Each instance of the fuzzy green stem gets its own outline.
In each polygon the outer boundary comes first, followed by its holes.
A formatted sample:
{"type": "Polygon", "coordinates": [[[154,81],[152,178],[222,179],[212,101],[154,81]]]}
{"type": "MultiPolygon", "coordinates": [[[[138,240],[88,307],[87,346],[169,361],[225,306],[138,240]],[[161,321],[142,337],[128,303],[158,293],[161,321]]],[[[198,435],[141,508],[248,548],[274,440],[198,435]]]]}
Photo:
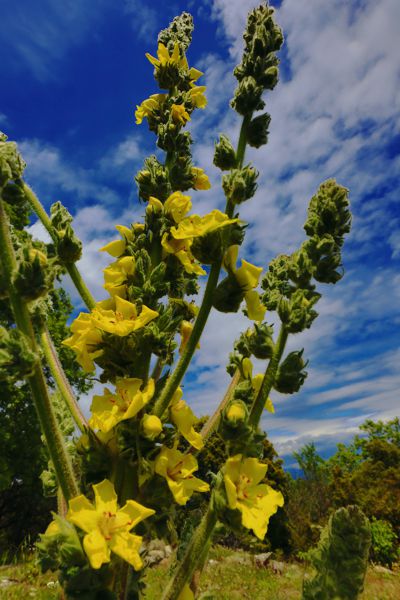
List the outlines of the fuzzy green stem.
{"type": "MultiPolygon", "coordinates": [[[[53,226],[49,217],[39,199],[30,187],[25,183],[21,181],[22,188],[26,198],[34,211],[37,215],[48,232],[53,241],[57,244],[58,240],[58,233],[53,226]]],[[[67,262],[63,262],[64,267],[66,268],[77,290],[83,301],[89,310],[93,309],[96,303],[90,291],[86,285],[75,263],[67,262]]]]}
{"type": "Polygon", "coordinates": [[[282,324],[273,354],[268,364],[261,387],[252,408],[249,419],[249,424],[255,427],[258,425],[260,419],[266,402],[273,385],[279,364],[283,354],[288,337],[288,333],[284,325],[282,324]]]}
{"type": "Polygon", "coordinates": [[[253,112],[243,117],[243,120],[240,131],[237,149],[236,155],[237,163],[237,168],[242,168],[244,160],[247,141],[247,128],[251,120],[253,112]]]}
{"type": "Polygon", "coordinates": [[[48,329],[44,326],[40,334],[40,341],[48,366],[60,392],[79,430],[83,433],[88,426],[86,419],[81,411],[74,394],[59,359],[48,329]]]}
{"type": "Polygon", "coordinates": [[[204,550],[208,545],[217,522],[217,516],[215,511],[212,507],[212,498],[210,504],[206,513],[203,517],[192,538],[187,548],[184,556],[182,560],[178,565],[173,576],[169,582],[161,600],[177,600],[185,584],[191,581],[194,572],[198,564],[204,556],[204,550]]]}
{"type": "Polygon", "coordinates": [[[212,433],[217,427],[222,413],[231,398],[235,388],[239,382],[241,377],[239,369],[237,369],[234,374],[229,385],[227,390],[223,398],[214,413],[207,421],[204,425],[200,432],[204,442],[205,442],[212,433]]]}
{"type": "Polygon", "coordinates": [[[173,395],[181,382],[194,353],[198,342],[203,331],[212,307],[214,290],[217,284],[221,267],[221,262],[213,264],[211,268],[200,310],[198,314],[191,334],[184,350],[173,373],[167,382],[159,397],[154,405],[153,414],[161,417],[168,406],[173,395]]]}
{"type": "MultiPolygon", "coordinates": [[[[41,367],[39,359],[34,368],[33,373],[28,379],[41,428],[45,438],[49,454],[54,466],[56,474],[64,496],[67,500],[78,494],[78,488],[73,471],[71,462],[65,446],[62,434],[59,428],[48,392],[45,379],[41,367]]],[[[13,278],[17,270],[17,264],[10,236],[9,223],[1,198],[0,199],[0,255],[2,259],[3,273],[8,290],[11,307],[14,314],[16,325],[20,330],[30,341],[31,347],[34,353],[38,354],[34,331],[27,306],[13,287],[13,278]]]]}

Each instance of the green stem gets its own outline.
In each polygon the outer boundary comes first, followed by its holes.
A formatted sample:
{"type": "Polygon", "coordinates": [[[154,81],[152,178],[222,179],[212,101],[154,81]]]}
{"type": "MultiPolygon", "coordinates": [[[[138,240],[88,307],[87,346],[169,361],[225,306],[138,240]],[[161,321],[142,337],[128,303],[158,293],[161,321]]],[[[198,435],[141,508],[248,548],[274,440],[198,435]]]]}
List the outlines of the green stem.
{"type": "Polygon", "coordinates": [[[240,131],[237,149],[236,155],[237,163],[237,167],[238,169],[242,168],[244,160],[247,141],[247,127],[251,120],[253,112],[243,117],[243,120],[240,131]]]}
{"type": "Polygon", "coordinates": [[[194,572],[199,562],[204,556],[204,550],[207,546],[217,523],[217,516],[215,511],[212,507],[212,500],[211,498],[210,506],[196,530],[187,548],[184,556],[180,563],[178,564],[173,576],[169,582],[161,600],[177,600],[185,584],[191,581],[194,572]]]}
{"type": "Polygon", "coordinates": [[[222,413],[231,398],[235,388],[239,382],[241,377],[239,369],[237,369],[234,374],[229,385],[227,390],[223,398],[214,413],[207,421],[204,425],[200,432],[204,442],[205,442],[212,433],[217,427],[222,413]]]}
{"type": "Polygon", "coordinates": [[[167,382],[154,406],[153,414],[161,417],[168,406],[173,395],[181,382],[194,353],[198,342],[203,331],[212,307],[213,297],[214,290],[217,284],[221,267],[221,262],[213,264],[211,268],[200,310],[198,314],[191,334],[184,350],[173,373],[167,382]]]}
{"type": "Polygon", "coordinates": [[[40,336],[41,345],[48,365],[59,390],[76,424],[83,434],[88,426],[86,419],[81,411],[69,382],[58,357],[57,351],[54,346],[49,332],[46,326],[43,326],[40,336]]]}
{"type": "MultiPolygon", "coordinates": [[[[45,438],[49,454],[54,466],[56,474],[64,496],[67,500],[74,496],[78,495],[78,488],[73,471],[71,462],[64,443],[63,437],[58,425],[39,360],[34,367],[33,373],[28,379],[41,428],[45,438]]],[[[34,332],[27,306],[13,287],[13,278],[17,270],[17,264],[10,236],[9,223],[1,198],[0,199],[0,255],[2,259],[3,273],[8,290],[11,307],[14,314],[16,324],[22,333],[26,335],[30,342],[33,352],[38,354],[38,350],[34,332]]]]}
{"type": "Polygon", "coordinates": [[[249,419],[249,424],[255,427],[258,425],[266,402],[273,385],[279,364],[283,354],[288,337],[288,333],[284,325],[282,325],[279,333],[274,352],[268,364],[260,390],[257,397],[254,402],[249,419]]]}
{"type": "MultiPolygon", "coordinates": [[[[34,211],[37,215],[56,245],[58,241],[58,232],[53,226],[49,217],[40,201],[34,192],[26,183],[21,181],[22,188],[26,198],[34,211]]],[[[64,267],[66,268],[77,290],[88,309],[92,310],[96,303],[91,293],[85,283],[75,263],[69,263],[63,262],[64,267]]]]}

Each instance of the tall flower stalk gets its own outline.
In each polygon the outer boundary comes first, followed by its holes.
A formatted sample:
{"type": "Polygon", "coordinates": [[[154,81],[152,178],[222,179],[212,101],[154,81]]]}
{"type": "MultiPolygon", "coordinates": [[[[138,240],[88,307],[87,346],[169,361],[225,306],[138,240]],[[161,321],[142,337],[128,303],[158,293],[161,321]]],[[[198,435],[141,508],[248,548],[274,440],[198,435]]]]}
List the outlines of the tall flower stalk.
{"type": "Polygon", "coordinates": [[[51,206],[49,215],[23,177],[24,164],[15,144],[0,137],[0,252],[0,292],[8,298],[18,330],[1,335],[0,362],[13,365],[16,380],[28,377],[49,454],[65,501],[38,544],[42,565],[59,571],[66,598],[101,598],[143,598],[144,547],[153,536],[176,541],[176,507],[185,506],[194,494],[209,494],[209,505],[188,543],[180,540],[174,572],[164,591],[163,600],[195,598],[190,586],[193,574],[204,563],[217,523],[248,528],[261,540],[266,535],[269,519],[284,503],[283,495],[266,484],[266,466],[261,459],[265,434],[260,427],[265,409],[272,411],[271,392],[293,393],[298,391],[307,375],[302,350],[284,355],[288,336],[309,328],[317,316],[314,306],[320,298],[317,283],[336,283],[341,277],[341,249],[351,221],[347,190],[332,180],[323,183],[311,200],[305,228],[307,239],[293,254],[277,256],[265,269],[240,256],[247,225],[239,217],[240,204],[250,201],[257,189],[258,171],[244,160],[247,146],[258,148],[267,143],[271,116],[265,111],[264,93],[273,90],[278,81],[278,57],[284,37],[267,3],[249,13],[241,63],[233,70],[238,83],[230,106],[241,116],[240,134],[235,145],[225,134],[215,144],[214,163],[222,172],[222,187],[226,198],[224,212],[216,208],[204,216],[194,213],[191,191],[210,189],[207,173],[191,159],[192,138],[186,127],[197,109],[206,109],[207,101],[201,72],[187,62],[193,27],[192,17],[184,12],[159,34],[154,54],[147,54],[158,88],[136,106],[135,121],[155,134],[157,148],[165,154],[148,156],[136,177],[139,198],[145,205],[144,222],[117,224],[115,237],[99,250],[110,255],[110,263],[104,270],[105,299],[95,302],[76,265],[82,255],[82,243],[74,233],[72,215],[59,201],[51,206]],[[242,309],[250,324],[235,342],[227,367],[232,378],[226,394],[200,432],[196,431],[196,417],[186,401],[182,382],[196,352],[211,311],[236,312],[242,309]],[[89,419],[85,420],[57,357],[46,324],[45,299],[56,277],[68,271],[87,309],[76,317],[64,342],[88,376],[96,373],[104,387],[92,398],[89,419]],[[28,202],[52,237],[52,248],[37,247],[14,236],[6,214],[21,202],[28,202]],[[197,477],[197,456],[215,430],[224,440],[229,457],[210,484],[197,477]],[[43,378],[43,368],[49,368],[65,403],[81,434],[63,441],[63,422],[58,420],[43,378]],[[277,338],[265,319],[271,311],[276,311],[282,324],[277,338]],[[200,307],[195,303],[200,276],[208,278],[200,307]],[[265,361],[265,373],[253,374],[252,357],[265,361]]]}

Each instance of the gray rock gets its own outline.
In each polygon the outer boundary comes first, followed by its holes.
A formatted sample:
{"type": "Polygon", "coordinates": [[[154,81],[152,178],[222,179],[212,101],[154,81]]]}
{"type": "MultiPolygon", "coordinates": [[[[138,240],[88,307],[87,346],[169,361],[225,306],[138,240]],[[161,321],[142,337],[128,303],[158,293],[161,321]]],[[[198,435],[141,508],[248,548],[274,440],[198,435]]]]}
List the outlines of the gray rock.
{"type": "Polygon", "coordinates": [[[256,566],[261,567],[267,567],[268,565],[269,560],[272,554],[272,552],[267,552],[265,553],[261,553],[254,556],[254,562],[256,566]]]}

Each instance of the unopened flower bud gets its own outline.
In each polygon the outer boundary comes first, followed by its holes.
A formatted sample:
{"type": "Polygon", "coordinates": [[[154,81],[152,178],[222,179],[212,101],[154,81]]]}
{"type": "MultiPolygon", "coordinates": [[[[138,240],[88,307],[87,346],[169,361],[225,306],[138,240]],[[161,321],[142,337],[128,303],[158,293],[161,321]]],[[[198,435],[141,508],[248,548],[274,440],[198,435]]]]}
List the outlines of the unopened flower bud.
{"type": "Polygon", "coordinates": [[[152,440],[156,439],[162,431],[163,426],[161,421],[158,416],[145,414],[142,419],[141,425],[143,434],[147,439],[152,440]]]}
{"type": "Polygon", "coordinates": [[[215,166],[216,166],[222,170],[230,170],[235,167],[237,162],[236,155],[235,151],[228,137],[224,135],[220,135],[219,142],[215,145],[215,149],[213,162],[215,166]]]}
{"type": "Polygon", "coordinates": [[[246,135],[247,141],[250,146],[257,148],[261,146],[266,144],[268,140],[268,128],[270,124],[271,118],[268,113],[265,113],[256,117],[250,122],[247,128],[246,135]]]}
{"type": "Polygon", "coordinates": [[[303,350],[299,351],[295,351],[288,354],[288,355],[279,367],[275,378],[274,387],[278,392],[286,394],[291,394],[298,391],[303,384],[307,376],[307,372],[304,370],[308,363],[308,361],[303,360],[303,350]]]}
{"type": "Polygon", "coordinates": [[[230,173],[223,176],[222,184],[226,197],[234,204],[239,204],[251,198],[254,194],[257,188],[257,183],[258,171],[252,167],[248,166],[241,169],[233,169],[230,173]]]}
{"type": "Polygon", "coordinates": [[[236,88],[234,97],[231,102],[232,107],[240,114],[244,116],[256,110],[262,110],[265,105],[264,101],[262,100],[263,86],[258,84],[254,78],[255,77],[244,77],[240,82],[237,88],[236,88]]]}
{"type": "Polygon", "coordinates": [[[229,404],[226,410],[225,415],[226,419],[230,425],[235,426],[245,422],[247,420],[248,414],[247,408],[245,404],[241,401],[235,400],[229,404]]]}

